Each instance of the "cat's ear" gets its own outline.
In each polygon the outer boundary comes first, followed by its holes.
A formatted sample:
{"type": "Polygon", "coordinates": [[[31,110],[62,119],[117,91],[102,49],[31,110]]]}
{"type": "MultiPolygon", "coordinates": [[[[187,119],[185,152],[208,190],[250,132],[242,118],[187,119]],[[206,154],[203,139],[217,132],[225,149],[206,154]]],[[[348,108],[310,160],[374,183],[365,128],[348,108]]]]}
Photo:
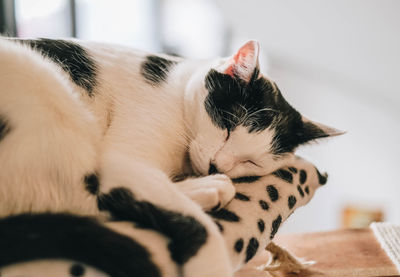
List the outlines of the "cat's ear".
{"type": "Polygon", "coordinates": [[[320,123],[309,120],[303,117],[303,127],[302,131],[298,134],[300,137],[300,141],[303,143],[314,140],[322,138],[336,136],[344,134],[346,132],[328,126],[320,123]]]}
{"type": "Polygon", "coordinates": [[[247,83],[251,80],[256,69],[259,69],[259,54],[260,46],[258,42],[251,40],[242,46],[234,55],[229,58],[227,62],[224,66],[223,73],[229,75],[234,78],[239,78],[247,83]]]}

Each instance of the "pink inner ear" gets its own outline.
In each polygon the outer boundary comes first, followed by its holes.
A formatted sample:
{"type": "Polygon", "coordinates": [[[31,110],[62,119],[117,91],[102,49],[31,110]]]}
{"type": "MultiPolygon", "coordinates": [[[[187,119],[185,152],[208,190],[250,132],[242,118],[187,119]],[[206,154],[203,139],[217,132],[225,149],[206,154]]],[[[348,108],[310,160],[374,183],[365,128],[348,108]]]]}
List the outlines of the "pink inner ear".
{"type": "Polygon", "coordinates": [[[227,69],[226,69],[224,73],[230,75],[232,77],[234,77],[234,71],[233,69],[234,65],[232,64],[230,65],[229,65],[227,69]]]}
{"type": "Polygon", "coordinates": [[[241,47],[235,55],[231,58],[229,62],[229,66],[227,68],[224,73],[230,75],[231,77],[235,77],[235,68],[239,68],[248,69],[248,66],[253,62],[256,49],[255,48],[255,43],[254,41],[250,41],[245,44],[245,45],[241,47]]]}

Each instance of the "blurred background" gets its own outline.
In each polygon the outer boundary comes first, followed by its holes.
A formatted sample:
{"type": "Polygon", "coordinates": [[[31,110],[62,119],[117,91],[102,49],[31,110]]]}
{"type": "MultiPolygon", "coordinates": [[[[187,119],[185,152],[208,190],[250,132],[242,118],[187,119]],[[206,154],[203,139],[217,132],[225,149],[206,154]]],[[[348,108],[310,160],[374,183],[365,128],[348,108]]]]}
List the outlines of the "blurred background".
{"type": "Polygon", "coordinates": [[[343,227],[364,227],[374,220],[383,220],[400,223],[400,160],[400,0],[305,0],[301,1],[277,0],[112,0],[0,0],[0,32],[11,36],[60,38],[68,37],[122,44],[149,51],[162,52],[197,58],[206,58],[230,55],[248,39],[256,39],[262,44],[261,69],[275,80],[288,101],[308,118],[348,131],[346,135],[301,148],[298,152],[329,173],[329,181],[326,187],[321,188],[308,206],[300,209],[285,224],[280,232],[302,232],[326,230],[343,227]]]}

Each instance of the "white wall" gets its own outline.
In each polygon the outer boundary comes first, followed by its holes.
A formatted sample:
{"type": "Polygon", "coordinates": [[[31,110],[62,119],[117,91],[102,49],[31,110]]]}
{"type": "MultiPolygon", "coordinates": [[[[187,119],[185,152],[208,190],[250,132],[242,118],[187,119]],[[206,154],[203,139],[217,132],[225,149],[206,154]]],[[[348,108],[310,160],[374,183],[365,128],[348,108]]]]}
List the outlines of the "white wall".
{"type": "Polygon", "coordinates": [[[400,166],[400,129],[398,123],[400,116],[400,15],[400,1],[362,0],[334,0],[329,1],[313,0],[294,1],[284,0],[250,0],[246,1],[218,0],[221,10],[231,27],[233,44],[252,38],[258,39],[262,44],[269,74],[276,80],[286,98],[300,111],[308,117],[347,131],[347,135],[301,149],[300,153],[308,157],[317,164],[328,171],[330,176],[328,185],[320,190],[309,206],[301,209],[285,224],[284,231],[307,231],[333,229],[339,226],[340,212],[345,204],[357,204],[368,207],[380,207],[384,209],[387,220],[400,223],[400,183],[397,171],[400,166]]]}

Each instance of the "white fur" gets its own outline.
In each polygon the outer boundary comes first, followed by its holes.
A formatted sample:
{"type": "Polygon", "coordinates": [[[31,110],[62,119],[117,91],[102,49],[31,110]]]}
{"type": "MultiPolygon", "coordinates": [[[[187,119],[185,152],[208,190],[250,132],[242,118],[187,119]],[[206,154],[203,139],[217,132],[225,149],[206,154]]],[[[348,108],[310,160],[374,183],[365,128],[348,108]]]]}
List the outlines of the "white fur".
{"type": "Polygon", "coordinates": [[[100,135],[95,119],[78,97],[76,92],[59,68],[28,49],[2,40],[0,46],[0,114],[6,117],[11,126],[11,132],[0,142],[0,163],[2,170],[0,177],[0,216],[27,211],[37,212],[49,210],[58,211],[67,211],[93,214],[96,209],[94,197],[82,190],[82,177],[96,167],[100,135]]]}
{"type": "Polygon", "coordinates": [[[180,182],[176,183],[180,189],[184,193],[206,210],[210,210],[217,207],[224,207],[233,197],[235,193],[235,188],[232,183],[231,179],[225,174],[218,174],[197,178],[190,178],[180,182]]]}

